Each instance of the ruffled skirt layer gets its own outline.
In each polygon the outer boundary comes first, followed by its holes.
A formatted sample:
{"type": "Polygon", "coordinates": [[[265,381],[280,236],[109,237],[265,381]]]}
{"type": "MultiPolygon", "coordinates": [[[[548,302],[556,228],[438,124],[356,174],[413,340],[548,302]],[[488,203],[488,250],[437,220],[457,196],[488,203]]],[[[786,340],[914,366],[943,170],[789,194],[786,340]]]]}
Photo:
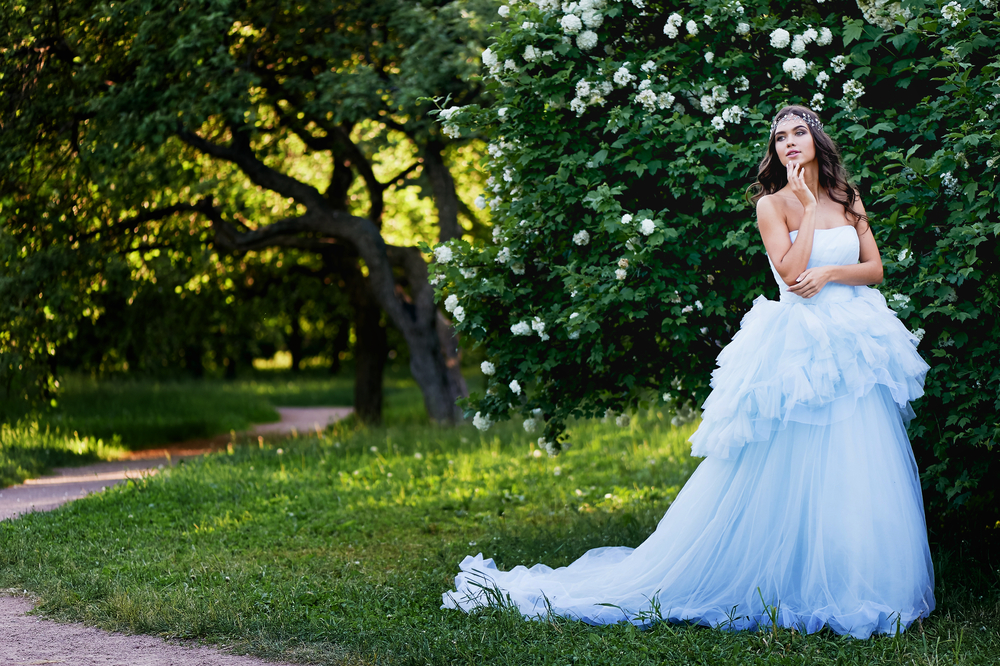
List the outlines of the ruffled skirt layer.
{"type": "Polygon", "coordinates": [[[502,601],[512,603],[529,619],[554,614],[600,625],[624,621],[643,626],[662,619],[742,630],[776,622],[809,633],[828,626],[836,632],[861,637],[902,630],[934,609],[933,578],[917,470],[905,429],[908,400],[919,395],[926,366],[915,352],[910,336],[885,307],[856,298],[850,305],[825,308],[758,301],[731,345],[723,353],[696,442],[710,456],[698,467],[652,535],[637,548],[600,548],[589,551],[567,567],[519,566],[505,573],[481,555],[464,559],[455,580],[456,589],[444,595],[444,607],[468,610],[502,601]]]}

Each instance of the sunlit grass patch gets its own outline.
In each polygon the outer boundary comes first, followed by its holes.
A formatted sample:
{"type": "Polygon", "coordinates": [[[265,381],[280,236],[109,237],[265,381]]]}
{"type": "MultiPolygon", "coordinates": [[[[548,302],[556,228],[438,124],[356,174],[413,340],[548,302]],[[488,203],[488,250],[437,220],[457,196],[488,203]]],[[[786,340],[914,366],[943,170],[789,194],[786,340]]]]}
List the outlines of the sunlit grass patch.
{"type": "Polygon", "coordinates": [[[967,589],[947,582],[934,617],[902,636],[858,641],[824,632],[807,637],[785,629],[738,633],[659,624],[644,633],[629,626],[593,627],[557,618],[527,623],[508,610],[486,609],[470,615],[438,608],[463,556],[481,552],[504,568],[541,562],[565,565],[590,548],[609,545],[636,546],[649,535],[699,461],[688,456],[690,428],[673,428],[663,414],[640,414],[627,428],[593,422],[572,425],[573,448],[555,458],[539,453],[518,422],[501,423],[484,434],[470,427],[447,428],[419,425],[360,428],[346,423],[314,436],[234,449],[91,497],[53,513],[0,524],[0,587],[20,586],[39,594],[46,612],[115,629],[221,641],[267,657],[310,659],[319,663],[704,664],[727,663],[854,664],[993,664],[1000,652],[996,580],[984,581],[980,599],[969,599],[967,589]]]}
{"type": "Polygon", "coordinates": [[[120,456],[125,450],[117,439],[107,441],[93,437],[81,436],[77,433],[63,433],[41,425],[36,421],[13,424],[0,424],[0,489],[37,476],[55,467],[77,465],[120,456]]]}

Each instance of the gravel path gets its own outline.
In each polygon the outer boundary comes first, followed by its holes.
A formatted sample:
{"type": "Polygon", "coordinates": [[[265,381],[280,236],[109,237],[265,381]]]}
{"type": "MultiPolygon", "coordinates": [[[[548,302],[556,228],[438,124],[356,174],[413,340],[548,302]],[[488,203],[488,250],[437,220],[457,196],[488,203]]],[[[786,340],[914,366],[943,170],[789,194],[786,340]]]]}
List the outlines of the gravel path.
{"type": "MultiPolygon", "coordinates": [[[[3,665],[64,664],[76,666],[262,666],[275,663],[254,658],[228,654],[216,648],[193,646],[149,636],[112,633],[80,624],[66,624],[27,615],[34,605],[27,599],[0,594],[0,661],[3,665]]],[[[66,502],[143,474],[153,474],[183,458],[201,455],[228,447],[231,438],[227,435],[131,454],[127,459],[99,463],[81,467],[56,469],[52,475],[30,480],[21,485],[0,490],[0,520],[13,519],[26,512],[51,510],[66,502]]],[[[319,430],[351,413],[351,408],[278,408],[281,422],[257,425],[245,435],[280,436],[319,430]]]]}

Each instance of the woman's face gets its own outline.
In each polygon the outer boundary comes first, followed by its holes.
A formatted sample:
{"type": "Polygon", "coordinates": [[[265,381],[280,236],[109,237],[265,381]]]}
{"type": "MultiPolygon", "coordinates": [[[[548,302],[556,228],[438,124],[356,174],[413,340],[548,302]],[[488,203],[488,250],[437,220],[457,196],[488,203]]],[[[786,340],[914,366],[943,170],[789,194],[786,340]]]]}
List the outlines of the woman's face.
{"type": "Polygon", "coordinates": [[[803,119],[793,115],[779,121],[775,131],[775,150],[782,165],[787,166],[791,161],[800,165],[804,165],[814,160],[816,156],[815,143],[803,119]]]}

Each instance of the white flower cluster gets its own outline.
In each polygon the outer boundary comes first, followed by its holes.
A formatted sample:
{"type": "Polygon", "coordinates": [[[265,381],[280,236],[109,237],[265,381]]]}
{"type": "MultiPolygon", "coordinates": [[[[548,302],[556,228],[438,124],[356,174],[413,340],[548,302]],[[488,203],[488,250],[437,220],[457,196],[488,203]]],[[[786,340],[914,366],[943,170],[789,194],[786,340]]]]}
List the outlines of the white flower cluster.
{"type": "Polygon", "coordinates": [[[956,27],[965,19],[965,11],[961,4],[953,0],[944,6],[941,10],[942,17],[946,22],[950,22],[951,27],[956,27]]]}
{"type": "Polygon", "coordinates": [[[483,361],[481,364],[481,370],[484,375],[491,376],[495,374],[495,368],[494,364],[488,361],[483,361]]]}
{"type": "Polygon", "coordinates": [[[460,138],[461,134],[461,129],[457,124],[450,122],[455,113],[460,111],[465,107],[452,106],[446,109],[442,109],[439,114],[439,119],[442,123],[442,131],[448,136],[452,138],[460,138]]]}
{"type": "Polygon", "coordinates": [[[582,230],[573,235],[572,240],[576,245],[581,246],[587,245],[590,240],[590,235],[586,230],[582,230]]]}
{"type": "Polygon", "coordinates": [[[831,60],[831,67],[835,73],[840,73],[844,71],[848,63],[848,58],[843,55],[839,55],[831,60]]]}
{"type": "Polygon", "coordinates": [[[745,76],[740,76],[733,81],[735,85],[734,89],[736,93],[744,92],[748,90],[750,85],[749,79],[745,76]]]}
{"type": "Polygon", "coordinates": [[[773,31],[770,36],[770,43],[773,48],[784,48],[788,46],[792,37],[789,32],[781,27],[773,31]]]}
{"type": "Polygon", "coordinates": [[[459,301],[457,295],[451,293],[446,299],[444,303],[446,311],[450,313],[454,311],[459,305],[459,301]]]}
{"type": "Polygon", "coordinates": [[[613,76],[614,83],[621,87],[625,86],[636,80],[637,77],[630,72],[627,67],[623,65],[617,70],[613,76]]]}
{"type": "Polygon", "coordinates": [[[830,79],[829,74],[825,71],[821,71],[816,78],[816,84],[820,89],[825,89],[830,79]]]}
{"type": "Polygon", "coordinates": [[[445,264],[451,261],[453,257],[453,253],[451,248],[445,245],[440,245],[434,249],[434,256],[437,263],[445,264]]]}
{"type": "Polygon", "coordinates": [[[843,84],[843,99],[846,106],[850,109],[854,108],[858,99],[864,94],[865,90],[863,84],[856,80],[852,79],[843,84]]]}
{"type": "Polygon", "coordinates": [[[521,387],[517,380],[512,380],[508,385],[511,391],[516,395],[520,395],[521,391],[521,387]]]}
{"type": "Polygon", "coordinates": [[[818,92],[813,95],[810,101],[809,105],[812,110],[817,111],[823,109],[825,100],[824,94],[818,92]]]}
{"type": "Polygon", "coordinates": [[[805,76],[808,71],[808,64],[802,59],[797,57],[788,59],[783,64],[783,70],[791,76],[795,80],[800,80],[805,77],[805,76]]]}
{"type": "MultiPolygon", "coordinates": [[[[564,13],[559,22],[567,40],[575,35],[577,47],[583,51],[589,51],[596,47],[599,40],[598,36],[594,30],[602,25],[604,17],[600,10],[605,7],[605,0],[583,0],[579,2],[564,3],[561,8],[564,13]]],[[[545,9],[542,2],[537,2],[540,8],[545,9]]]]}
{"type": "Polygon", "coordinates": [[[570,109],[579,115],[583,114],[588,106],[596,105],[603,106],[606,102],[606,96],[612,92],[613,88],[612,84],[606,81],[596,82],[590,82],[585,79],[580,79],[575,86],[576,96],[570,103],[570,109]]]}
{"type": "Polygon", "coordinates": [[[473,425],[481,431],[485,432],[491,427],[492,423],[488,415],[484,415],[480,412],[477,412],[473,419],[473,425]]]}
{"type": "Polygon", "coordinates": [[[743,35],[747,35],[750,31],[751,25],[745,22],[739,22],[736,28],[737,34],[743,35]]]}
{"type": "Polygon", "coordinates": [[[498,14],[503,18],[507,18],[510,13],[510,8],[506,5],[501,5],[498,10],[498,14]]]}
{"type": "Polygon", "coordinates": [[[683,26],[683,19],[680,14],[672,13],[668,18],[667,22],[664,27],[663,31],[665,35],[674,40],[679,34],[679,29],[682,24],[683,26]]]}
{"type": "Polygon", "coordinates": [[[549,339],[549,335],[545,333],[545,323],[538,317],[534,317],[530,327],[536,332],[537,332],[541,340],[545,341],[549,339]]]}
{"type": "Polygon", "coordinates": [[[959,182],[952,172],[946,172],[942,174],[941,181],[949,196],[956,197],[959,193],[959,182]]]}
{"type": "Polygon", "coordinates": [[[723,111],[721,117],[724,122],[732,124],[739,124],[744,116],[745,112],[739,105],[733,105],[723,111]]]}

